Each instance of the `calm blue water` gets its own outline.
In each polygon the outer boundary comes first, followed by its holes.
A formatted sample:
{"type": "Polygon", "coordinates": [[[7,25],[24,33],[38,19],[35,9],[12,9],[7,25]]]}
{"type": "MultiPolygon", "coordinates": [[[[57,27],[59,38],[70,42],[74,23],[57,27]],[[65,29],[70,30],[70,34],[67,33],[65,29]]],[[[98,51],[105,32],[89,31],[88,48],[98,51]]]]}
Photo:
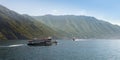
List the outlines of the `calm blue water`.
{"type": "Polygon", "coordinates": [[[0,41],[0,60],[120,60],[120,40],[85,40],[79,41],[63,40],[58,40],[58,44],[57,45],[47,46],[39,46],[33,47],[33,46],[31,47],[26,45],[27,41],[20,40],[22,41],[0,41]]]}

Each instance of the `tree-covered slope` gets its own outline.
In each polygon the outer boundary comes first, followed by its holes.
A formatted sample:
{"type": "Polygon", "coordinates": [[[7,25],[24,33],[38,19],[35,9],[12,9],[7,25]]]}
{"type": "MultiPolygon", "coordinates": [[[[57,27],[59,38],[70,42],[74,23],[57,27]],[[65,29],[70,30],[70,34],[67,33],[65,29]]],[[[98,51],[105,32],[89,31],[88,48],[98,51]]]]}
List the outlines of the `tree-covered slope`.
{"type": "Polygon", "coordinates": [[[70,15],[56,16],[50,15],[47,15],[43,16],[34,16],[35,19],[44,23],[49,26],[55,30],[61,30],[58,32],[63,31],[60,33],[65,32],[66,32],[69,37],[73,37],[84,38],[120,38],[119,36],[120,34],[120,27],[116,25],[114,25],[110,23],[100,20],[97,19],[93,17],[87,16],[78,16],[70,15]]]}
{"type": "Polygon", "coordinates": [[[40,22],[27,15],[21,15],[11,10],[10,10],[7,8],[1,5],[0,6],[0,37],[1,41],[3,39],[31,39],[35,37],[45,37],[54,35],[54,31],[52,29],[40,22]]]}

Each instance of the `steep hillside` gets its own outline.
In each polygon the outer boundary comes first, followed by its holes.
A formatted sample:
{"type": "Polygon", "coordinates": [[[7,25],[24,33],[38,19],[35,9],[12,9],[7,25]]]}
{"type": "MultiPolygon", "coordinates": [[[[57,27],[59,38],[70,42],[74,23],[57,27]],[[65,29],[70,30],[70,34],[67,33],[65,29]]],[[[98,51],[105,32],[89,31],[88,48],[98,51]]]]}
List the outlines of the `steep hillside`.
{"type": "Polygon", "coordinates": [[[0,6],[0,38],[1,40],[4,39],[12,40],[15,39],[13,40],[18,39],[31,39],[35,37],[45,37],[54,35],[54,31],[50,28],[42,23],[41,23],[38,21],[27,15],[21,15],[11,10],[10,10],[7,8],[1,5],[0,6]]]}
{"type": "Polygon", "coordinates": [[[50,15],[46,15],[44,16],[34,16],[35,19],[44,23],[49,26],[55,30],[59,30],[63,32],[60,33],[65,32],[66,32],[69,37],[73,37],[84,38],[120,38],[119,36],[120,34],[120,27],[116,25],[114,25],[110,23],[100,20],[97,19],[93,17],[87,16],[78,16],[70,15],[56,16],[50,15]]]}

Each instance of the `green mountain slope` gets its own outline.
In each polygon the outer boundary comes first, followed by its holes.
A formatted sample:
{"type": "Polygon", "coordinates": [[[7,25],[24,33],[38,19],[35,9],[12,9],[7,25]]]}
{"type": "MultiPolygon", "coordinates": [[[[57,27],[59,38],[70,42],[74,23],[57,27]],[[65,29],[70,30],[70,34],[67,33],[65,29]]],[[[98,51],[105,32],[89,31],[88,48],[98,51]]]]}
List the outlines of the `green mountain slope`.
{"type": "Polygon", "coordinates": [[[11,40],[12,38],[12,40],[15,39],[31,39],[35,37],[41,37],[54,36],[54,31],[52,29],[40,22],[27,15],[21,15],[13,11],[8,9],[5,7],[1,5],[0,6],[0,39],[2,40],[3,39],[7,39],[11,40]]]}
{"type": "Polygon", "coordinates": [[[52,28],[57,31],[57,30],[61,30],[59,32],[61,31],[62,34],[63,32],[67,33],[67,36],[71,37],[86,38],[120,38],[119,36],[120,34],[120,27],[116,25],[114,25],[110,23],[100,20],[97,19],[93,17],[87,16],[78,16],[70,15],[56,16],[50,15],[47,15],[43,16],[34,16],[35,19],[42,22],[47,25],[51,27],[52,28]]]}

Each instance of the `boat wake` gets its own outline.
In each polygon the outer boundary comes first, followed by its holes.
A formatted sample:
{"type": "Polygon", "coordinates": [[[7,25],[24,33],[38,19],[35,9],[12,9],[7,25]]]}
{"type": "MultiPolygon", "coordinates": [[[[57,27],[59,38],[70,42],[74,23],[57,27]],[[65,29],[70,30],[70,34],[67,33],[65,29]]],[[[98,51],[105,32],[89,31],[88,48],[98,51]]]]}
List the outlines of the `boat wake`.
{"type": "Polygon", "coordinates": [[[0,46],[1,47],[15,47],[24,46],[26,44],[16,44],[14,45],[3,46],[0,46]]]}
{"type": "Polygon", "coordinates": [[[76,39],[73,41],[85,41],[85,39],[76,39]]]}

